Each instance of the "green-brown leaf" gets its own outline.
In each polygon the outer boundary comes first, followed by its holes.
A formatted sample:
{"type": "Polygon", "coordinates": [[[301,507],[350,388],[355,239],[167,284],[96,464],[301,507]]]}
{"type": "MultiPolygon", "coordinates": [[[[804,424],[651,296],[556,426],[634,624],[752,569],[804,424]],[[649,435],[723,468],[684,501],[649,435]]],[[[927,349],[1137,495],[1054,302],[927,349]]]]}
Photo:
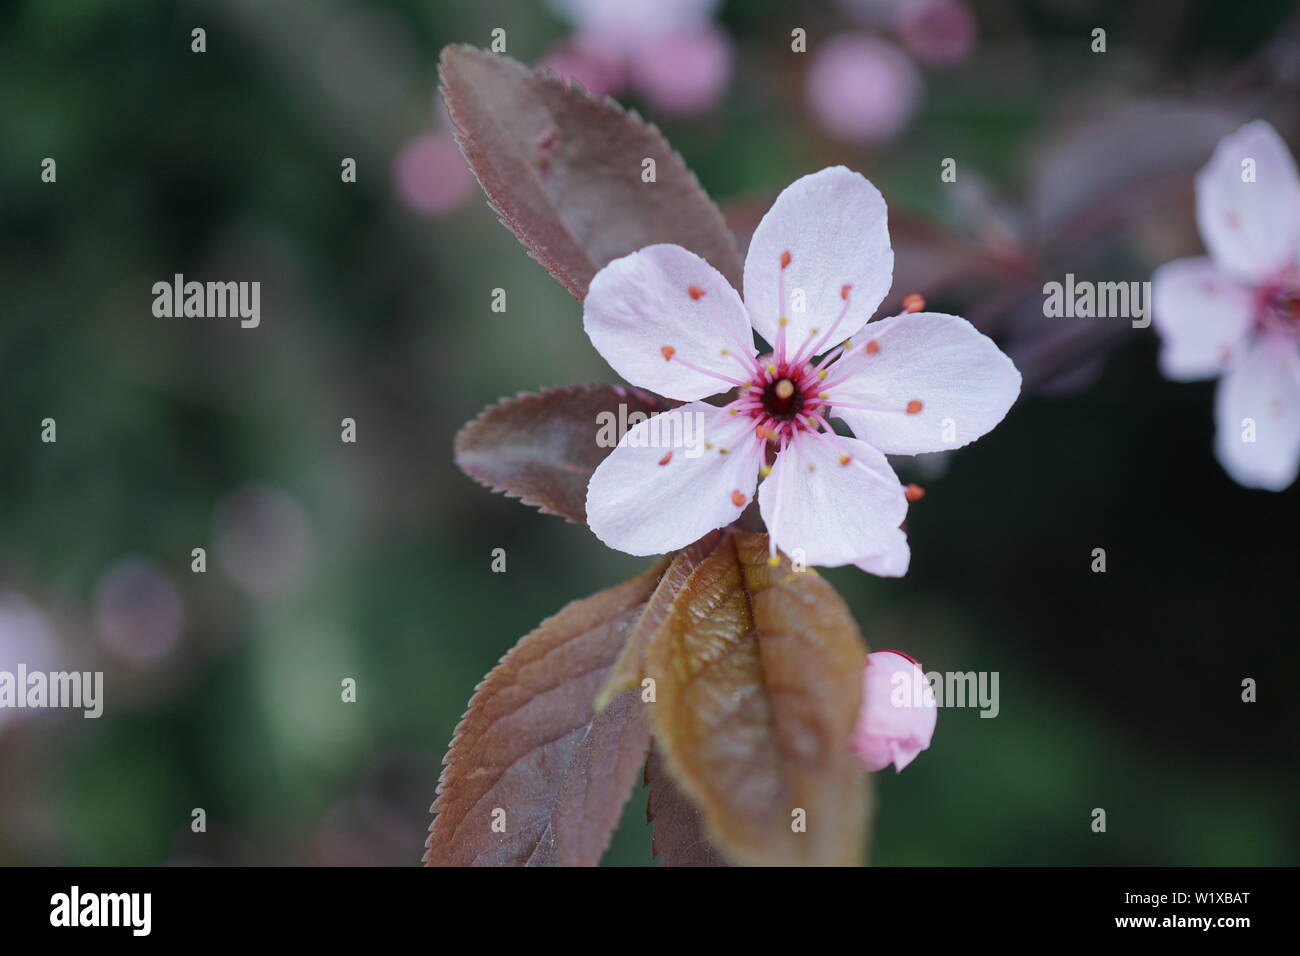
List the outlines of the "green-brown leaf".
{"type": "Polygon", "coordinates": [[[680,590],[664,622],[645,647],[645,673],[656,681],[657,702],[650,707],[655,741],[678,788],[703,815],[707,838],[733,862],[750,865],[853,865],[863,859],[868,808],[867,780],[850,752],[849,741],[861,700],[866,648],[843,601],[816,572],[794,572],[785,560],[776,568],[767,566],[767,536],[731,532],[701,561],[680,590]],[[796,830],[801,810],[807,832],[796,830]]]}
{"type": "Polygon", "coordinates": [[[676,243],[704,257],[739,289],[742,258],[721,214],[686,166],[656,128],[607,99],[602,100],[546,71],[532,71],[509,57],[462,45],[444,47],[440,63],[441,88],[463,153],[497,214],[528,250],[574,296],[582,300],[593,275],[609,261],[655,243],[676,243]],[[642,181],[643,161],[655,160],[655,182],[642,181]]]}
{"type": "Polygon", "coordinates": [[[723,533],[714,531],[672,556],[668,566],[635,625],[631,630],[617,661],[611,670],[605,685],[595,699],[594,708],[601,710],[623,691],[640,686],[645,674],[645,653],[647,645],[662,627],[679,592],[702,559],[714,551],[723,533]]]}

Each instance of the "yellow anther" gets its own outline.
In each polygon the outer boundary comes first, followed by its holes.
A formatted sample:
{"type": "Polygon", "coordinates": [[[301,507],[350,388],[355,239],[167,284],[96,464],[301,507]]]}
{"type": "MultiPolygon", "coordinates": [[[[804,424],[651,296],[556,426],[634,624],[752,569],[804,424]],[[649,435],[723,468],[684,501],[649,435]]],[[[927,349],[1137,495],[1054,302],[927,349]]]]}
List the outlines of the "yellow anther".
{"type": "Polygon", "coordinates": [[[779,326],[783,327],[787,326],[789,321],[787,317],[782,316],[779,320],[779,326]]]}
{"type": "Polygon", "coordinates": [[[780,558],[776,555],[771,555],[768,559],[768,565],[772,567],[777,567],[780,563],[780,558]]]}

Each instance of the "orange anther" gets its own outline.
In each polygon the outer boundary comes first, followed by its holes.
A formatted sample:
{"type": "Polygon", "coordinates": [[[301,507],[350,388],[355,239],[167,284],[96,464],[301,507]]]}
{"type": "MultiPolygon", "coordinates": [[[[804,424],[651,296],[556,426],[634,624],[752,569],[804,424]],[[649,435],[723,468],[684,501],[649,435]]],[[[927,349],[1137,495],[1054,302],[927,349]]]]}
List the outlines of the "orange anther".
{"type": "Polygon", "coordinates": [[[910,502],[914,502],[919,500],[925,496],[925,489],[914,483],[909,483],[904,489],[906,499],[910,502]]]}
{"type": "Polygon", "coordinates": [[[674,356],[676,351],[674,347],[666,345],[661,347],[661,353],[666,361],[670,361],[674,356]]]}
{"type": "Polygon", "coordinates": [[[903,306],[905,312],[912,313],[919,312],[925,308],[925,299],[919,294],[913,293],[906,296],[903,300],[903,306]]]}
{"type": "Polygon", "coordinates": [[[698,286],[692,285],[688,287],[688,293],[693,300],[698,300],[705,295],[705,290],[698,286]]]}
{"type": "Polygon", "coordinates": [[[852,284],[845,284],[841,286],[840,295],[842,300],[847,300],[850,292],[852,288],[852,284]]]}
{"type": "Polygon", "coordinates": [[[658,463],[660,466],[664,466],[668,464],[671,460],[673,456],[673,451],[669,450],[658,463]]]}
{"type": "Polygon", "coordinates": [[[852,459],[849,455],[842,455],[839,459],[839,461],[842,466],[846,466],[851,463],[852,459]]]}
{"type": "Polygon", "coordinates": [[[732,503],[737,507],[742,507],[747,503],[747,497],[738,490],[733,490],[731,497],[732,503]]]}
{"type": "Polygon", "coordinates": [[[924,407],[922,402],[916,399],[909,401],[906,408],[907,414],[912,415],[920,413],[924,407]]]}
{"type": "Polygon", "coordinates": [[[791,255],[788,250],[782,252],[780,259],[780,265],[782,269],[787,268],[791,261],[791,255]]]}
{"type": "Polygon", "coordinates": [[[871,355],[877,355],[880,351],[880,346],[877,340],[870,340],[865,347],[866,354],[871,355]]]}

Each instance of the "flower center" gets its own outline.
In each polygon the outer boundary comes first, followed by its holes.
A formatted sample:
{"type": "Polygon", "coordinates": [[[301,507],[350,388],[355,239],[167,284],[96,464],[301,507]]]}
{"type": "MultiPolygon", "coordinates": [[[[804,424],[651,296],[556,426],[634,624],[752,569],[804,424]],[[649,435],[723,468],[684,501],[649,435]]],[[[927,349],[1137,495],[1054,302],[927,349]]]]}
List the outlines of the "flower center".
{"type": "Polygon", "coordinates": [[[1284,286],[1277,286],[1267,297],[1266,306],[1276,318],[1289,325],[1300,324],[1300,287],[1284,286]]]}
{"type": "Polygon", "coordinates": [[[773,419],[784,422],[793,421],[803,409],[805,404],[805,395],[789,377],[782,377],[769,382],[764,388],[762,395],[762,405],[765,412],[773,419]]]}

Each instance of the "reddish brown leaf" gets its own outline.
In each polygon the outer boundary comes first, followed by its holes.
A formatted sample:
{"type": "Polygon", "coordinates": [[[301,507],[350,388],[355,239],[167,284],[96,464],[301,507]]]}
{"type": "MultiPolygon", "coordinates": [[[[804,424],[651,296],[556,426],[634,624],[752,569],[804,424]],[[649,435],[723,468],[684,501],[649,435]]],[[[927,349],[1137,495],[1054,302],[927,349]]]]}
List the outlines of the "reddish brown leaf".
{"type": "Polygon", "coordinates": [[[647,821],[653,825],[652,851],[663,866],[684,867],[724,867],[730,865],[719,851],[709,843],[703,834],[703,821],[701,812],[682,795],[664,766],[656,750],[652,747],[646,761],[645,782],[648,789],[647,806],[647,821]]]}
{"type": "Polygon", "coordinates": [[[453,445],[456,464],[474,479],[494,490],[574,522],[584,523],[587,485],[594,468],[611,452],[611,447],[598,444],[598,438],[608,439],[608,428],[602,436],[602,415],[612,414],[620,427],[633,412],[648,414],[670,408],[670,403],[637,389],[604,384],[551,389],[535,394],[523,394],[491,406],[460,430],[453,445]]]}
{"type": "Polygon", "coordinates": [[[597,715],[590,705],[666,566],[664,562],[623,584],[572,603],[522,639],[478,687],[456,731],[440,779],[425,859],[426,865],[595,865],[604,851],[632,788],[649,743],[645,709],[634,692],[621,695],[597,715]]]}
{"type": "Polygon", "coordinates": [[[602,101],[546,71],[531,71],[511,58],[460,44],[443,49],[440,64],[441,88],[463,152],[503,224],[517,236],[532,256],[577,298],[584,298],[590,279],[605,263],[653,243],[676,243],[704,257],[739,289],[741,274],[740,252],[720,213],[687,167],[656,128],[607,99],[602,101]],[[643,182],[643,161],[655,160],[655,182],[643,182]]]}
{"type": "Polygon", "coordinates": [[[650,709],[656,744],[682,794],[703,813],[707,838],[733,862],[752,865],[849,865],[862,860],[868,810],[866,780],[848,746],[861,699],[865,646],[843,601],[816,572],[795,572],[786,561],[774,568],[767,566],[767,537],[732,532],[695,568],[645,651],[645,673],[656,681],[656,701],[650,709]]]}

